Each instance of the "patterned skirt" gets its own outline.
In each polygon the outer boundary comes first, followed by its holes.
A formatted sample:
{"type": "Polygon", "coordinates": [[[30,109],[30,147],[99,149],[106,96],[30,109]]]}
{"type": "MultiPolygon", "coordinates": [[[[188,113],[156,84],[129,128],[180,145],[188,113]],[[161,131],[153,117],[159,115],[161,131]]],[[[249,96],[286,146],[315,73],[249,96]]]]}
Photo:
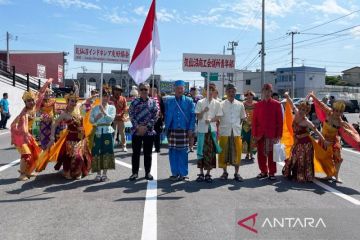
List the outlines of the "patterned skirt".
{"type": "Polygon", "coordinates": [[[40,138],[41,148],[44,149],[45,149],[50,141],[51,129],[52,125],[52,121],[51,119],[48,119],[40,121],[40,138]]]}
{"type": "Polygon", "coordinates": [[[216,168],[216,148],[215,144],[213,140],[212,134],[209,130],[209,132],[205,134],[204,144],[203,149],[203,157],[199,159],[198,158],[197,167],[199,168],[203,168],[206,170],[210,170],[214,168],[216,168]]]}
{"type": "Polygon", "coordinates": [[[178,129],[172,130],[169,130],[168,137],[168,147],[170,148],[174,148],[179,150],[182,149],[187,149],[189,145],[188,131],[186,130],[178,129]]]}
{"type": "Polygon", "coordinates": [[[102,135],[95,134],[94,139],[92,150],[92,154],[93,158],[92,163],[92,172],[97,172],[101,170],[114,169],[115,169],[115,165],[114,146],[113,134],[109,133],[105,133],[107,134],[100,134],[102,135]]]}
{"type": "Polygon", "coordinates": [[[313,181],[314,177],[314,149],[311,140],[307,136],[308,140],[300,142],[295,143],[291,150],[291,154],[290,158],[285,161],[285,165],[283,169],[283,175],[286,177],[292,178],[298,181],[298,182],[302,182],[313,181]]]}

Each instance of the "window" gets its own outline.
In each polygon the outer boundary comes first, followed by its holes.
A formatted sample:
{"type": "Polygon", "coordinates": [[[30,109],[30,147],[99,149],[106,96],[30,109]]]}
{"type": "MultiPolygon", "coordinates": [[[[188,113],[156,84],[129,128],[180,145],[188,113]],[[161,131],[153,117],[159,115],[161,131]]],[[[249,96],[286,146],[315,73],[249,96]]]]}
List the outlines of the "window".
{"type": "Polygon", "coordinates": [[[246,85],[251,85],[251,80],[249,79],[246,80],[246,85]]]}

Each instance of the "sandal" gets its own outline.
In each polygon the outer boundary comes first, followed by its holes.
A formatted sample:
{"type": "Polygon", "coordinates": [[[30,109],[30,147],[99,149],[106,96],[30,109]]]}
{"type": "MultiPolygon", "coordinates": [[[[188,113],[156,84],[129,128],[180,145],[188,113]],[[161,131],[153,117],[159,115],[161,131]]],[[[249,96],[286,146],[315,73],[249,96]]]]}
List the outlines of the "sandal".
{"type": "Polygon", "coordinates": [[[243,178],[239,175],[241,174],[234,174],[234,180],[238,182],[243,182],[243,178]]]}
{"type": "Polygon", "coordinates": [[[268,177],[268,174],[264,173],[261,173],[257,175],[256,178],[260,179],[268,177]]]}
{"type": "Polygon", "coordinates": [[[101,181],[104,182],[109,181],[109,177],[108,179],[107,175],[103,175],[101,178],[101,181]]]}
{"type": "Polygon", "coordinates": [[[205,177],[205,181],[208,183],[210,183],[214,180],[212,179],[210,174],[206,174],[205,177]]]}
{"type": "Polygon", "coordinates": [[[228,178],[228,173],[226,172],[224,172],[220,177],[221,180],[227,180],[228,178]]]}
{"type": "Polygon", "coordinates": [[[177,181],[178,180],[178,176],[171,176],[170,175],[169,180],[173,181],[177,181]]]}
{"type": "Polygon", "coordinates": [[[274,176],[269,176],[269,180],[273,180],[272,181],[276,180],[276,177],[274,176]]]}
{"type": "Polygon", "coordinates": [[[102,178],[101,179],[101,175],[97,175],[94,180],[94,181],[99,182],[100,182],[102,178]]]}
{"type": "Polygon", "coordinates": [[[205,177],[204,179],[204,174],[198,174],[198,176],[196,180],[197,182],[201,182],[204,181],[205,177]]]}

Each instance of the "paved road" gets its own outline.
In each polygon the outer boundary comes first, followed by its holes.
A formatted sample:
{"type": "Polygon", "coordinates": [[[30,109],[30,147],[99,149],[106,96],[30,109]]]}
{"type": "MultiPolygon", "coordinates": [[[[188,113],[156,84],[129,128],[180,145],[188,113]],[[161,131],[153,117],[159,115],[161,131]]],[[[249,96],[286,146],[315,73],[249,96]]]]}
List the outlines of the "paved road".
{"type": "MultiPolygon", "coordinates": [[[[157,239],[162,240],[177,239],[243,239],[235,233],[239,209],[264,209],[268,208],[307,209],[351,209],[359,212],[360,205],[360,154],[347,150],[343,151],[344,161],[341,173],[344,184],[338,184],[325,182],[306,184],[291,182],[279,176],[277,181],[261,180],[254,178],[258,172],[257,163],[243,161],[240,172],[246,181],[239,183],[232,180],[222,181],[218,178],[221,174],[221,170],[216,170],[212,173],[215,180],[212,184],[195,182],[197,173],[195,154],[190,154],[189,162],[190,172],[190,182],[171,182],[167,179],[170,175],[167,151],[165,147],[160,154],[153,154],[157,167],[157,181],[148,182],[142,178],[136,182],[126,181],[132,172],[128,165],[131,161],[131,152],[127,153],[115,152],[118,160],[116,170],[108,172],[111,181],[103,183],[94,183],[94,174],[78,181],[66,181],[50,166],[35,179],[24,183],[16,180],[18,165],[5,169],[1,168],[20,157],[15,149],[11,147],[8,133],[0,132],[0,240],[25,239],[132,239],[157,239]],[[155,197],[151,197],[151,189],[156,186],[155,197]],[[328,187],[327,191],[318,184],[328,187]],[[332,192],[338,191],[337,195],[332,192]]],[[[343,233],[343,239],[359,239],[356,227],[353,232],[343,233]],[[350,238],[351,234],[357,238],[350,238]]],[[[304,234],[302,239],[314,239],[304,234]]],[[[144,176],[144,171],[140,170],[140,175],[144,176]]],[[[279,164],[278,169],[279,174],[281,169],[279,164]]],[[[328,236],[330,240],[335,236],[328,236]]]]}

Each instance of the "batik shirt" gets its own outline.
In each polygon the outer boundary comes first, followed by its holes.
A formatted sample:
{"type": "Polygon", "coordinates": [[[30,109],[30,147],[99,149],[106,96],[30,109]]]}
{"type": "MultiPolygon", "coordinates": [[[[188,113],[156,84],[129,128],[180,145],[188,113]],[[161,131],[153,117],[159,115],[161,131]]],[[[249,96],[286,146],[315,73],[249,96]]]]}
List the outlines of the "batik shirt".
{"type": "Polygon", "coordinates": [[[147,126],[147,132],[144,134],[150,136],[155,135],[154,126],[158,118],[158,115],[159,109],[154,99],[149,97],[145,100],[142,98],[137,98],[133,100],[130,106],[129,110],[129,114],[132,125],[132,133],[135,134],[136,132],[137,127],[141,125],[146,126],[147,126]]]}

